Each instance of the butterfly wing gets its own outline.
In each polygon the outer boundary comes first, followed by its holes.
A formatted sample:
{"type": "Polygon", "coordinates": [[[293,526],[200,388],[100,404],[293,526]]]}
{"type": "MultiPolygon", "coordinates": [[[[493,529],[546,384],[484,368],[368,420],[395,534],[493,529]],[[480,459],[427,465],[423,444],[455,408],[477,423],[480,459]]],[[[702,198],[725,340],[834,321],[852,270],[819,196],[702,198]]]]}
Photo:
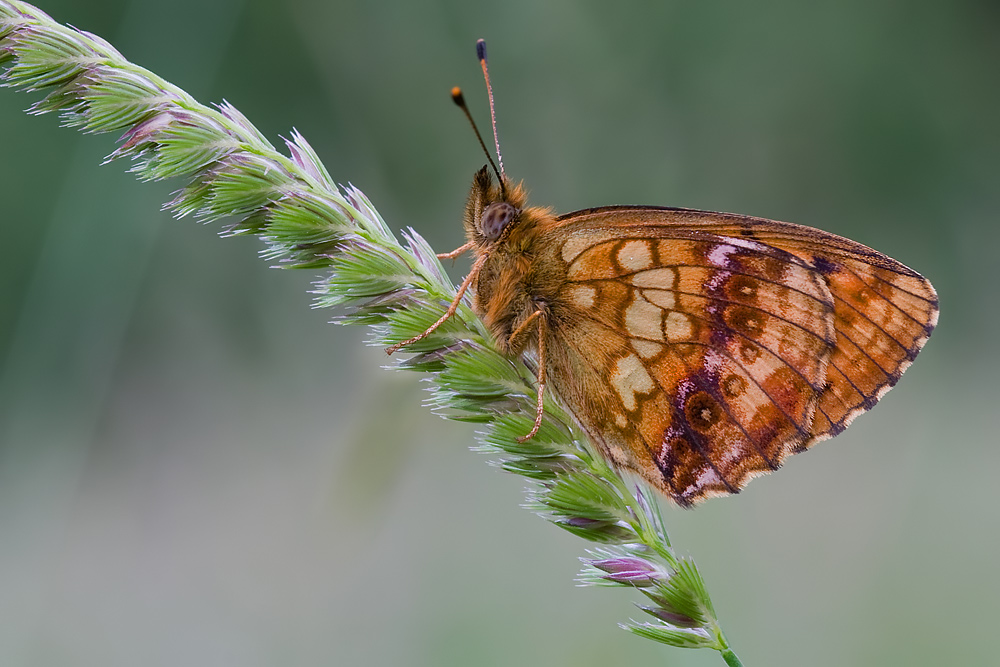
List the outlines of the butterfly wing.
{"type": "Polygon", "coordinates": [[[751,477],[777,468],[785,456],[841,431],[859,413],[869,409],[892,386],[926,340],[936,319],[937,303],[932,286],[916,272],[864,246],[811,228],[749,217],[681,209],[618,207],[582,211],[561,217],[545,232],[546,266],[561,266],[566,275],[550,305],[549,364],[551,383],[604,453],[619,466],[636,471],[683,506],[713,495],[737,492],[751,477]]]}

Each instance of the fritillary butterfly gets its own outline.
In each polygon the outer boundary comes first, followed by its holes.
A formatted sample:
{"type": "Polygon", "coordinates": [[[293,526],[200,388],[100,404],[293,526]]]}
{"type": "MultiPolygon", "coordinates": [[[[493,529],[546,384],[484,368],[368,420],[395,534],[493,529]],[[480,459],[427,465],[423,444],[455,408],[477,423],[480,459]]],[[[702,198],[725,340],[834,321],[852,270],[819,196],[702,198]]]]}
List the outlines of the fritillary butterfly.
{"type": "MultiPolygon", "coordinates": [[[[466,244],[445,258],[471,249],[476,260],[446,316],[422,335],[389,348],[391,352],[426,336],[453,313],[466,290],[474,289],[474,309],[490,328],[501,351],[513,357],[532,350],[538,358],[538,411],[533,436],[541,422],[544,389],[551,386],[606,458],[619,468],[635,472],[678,504],[685,507],[711,496],[738,492],[752,477],[777,469],[785,457],[841,432],[857,416],[872,407],[897,381],[929,337],[938,317],[937,296],[929,281],[902,264],[859,243],[809,227],[735,214],[650,206],[610,206],[557,215],[548,209],[528,206],[523,186],[513,183],[490,159],[493,173],[485,166],[475,174],[465,211],[466,244]]],[[[493,107],[484,47],[480,40],[479,55],[493,107]]],[[[459,90],[452,95],[468,116],[459,90]]]]}

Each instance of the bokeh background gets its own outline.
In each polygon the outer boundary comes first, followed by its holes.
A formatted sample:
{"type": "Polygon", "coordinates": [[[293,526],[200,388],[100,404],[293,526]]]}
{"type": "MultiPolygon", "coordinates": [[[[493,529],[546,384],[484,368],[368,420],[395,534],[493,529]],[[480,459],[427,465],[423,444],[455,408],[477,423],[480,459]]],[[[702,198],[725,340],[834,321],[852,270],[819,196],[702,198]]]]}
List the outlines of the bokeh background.
{"type": "MultiPolygon", "coordinates": [[[[713,500],[693,511],[664,508],[674,543],[700,563],[727,634],[746,665],[989,664],[1000,611],[997,407],[1000,171],[1000,8],[993,2],[670,2],[666,3],[268,0],[40,0],[53,17],[108,38],[127,56],[207,101],[230,100],[275,142],[296,126],[322,155],[335,179],[360,186],[394,229],[412,225],[442,252],[461,244],[460,216],[468,182],[484,159],[447,92],[460,84],[481,124],[488,118],[473,41],[488,38],[506,168],[541,202],[562,211],[614,203],[647,203],[733,211],[810,224],[875,246],[927,275],[940,290],[940,328],[899,386],[851,428],[731,498],[713,500]]],[[[114,141],[58,128],[56,118],[23,115],[33,97],[0,90],[0,664],[7,666],[344,665],[721,665],[717,654],[664,647],[627,635],[614,624],[639,615],[627,590],[577,589],[573,580],[584,544],[519,508],[524,484],[470,451],[474,427],[440,420],[424,409],[420,378],[381,370],[383,352],[363,346],[365,332],[326,324],[334,313],[310,309],[310,272],[276,272],[258,259],[256,239],[218,239],[215,229],[172,219],[158,209],[178,183],[138,184],[121,165],[97,166],[114,141]]]]}

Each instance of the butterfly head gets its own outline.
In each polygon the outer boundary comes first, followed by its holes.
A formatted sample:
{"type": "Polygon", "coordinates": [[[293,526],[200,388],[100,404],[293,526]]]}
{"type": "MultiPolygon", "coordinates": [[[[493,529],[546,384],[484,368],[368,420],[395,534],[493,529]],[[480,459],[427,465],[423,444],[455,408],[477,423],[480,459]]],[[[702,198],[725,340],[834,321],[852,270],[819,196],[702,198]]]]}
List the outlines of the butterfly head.
{"type": "Polygon", "coordinates": [[[475,174],[467,202],[465,214],[465,225],[468,238],[481,247],[491,245],[507,237],[523,221],[526,197],[522,186],[513,184],[504,176],[503,187],[495,180],[488,167],[485,166],[475,174]]]}

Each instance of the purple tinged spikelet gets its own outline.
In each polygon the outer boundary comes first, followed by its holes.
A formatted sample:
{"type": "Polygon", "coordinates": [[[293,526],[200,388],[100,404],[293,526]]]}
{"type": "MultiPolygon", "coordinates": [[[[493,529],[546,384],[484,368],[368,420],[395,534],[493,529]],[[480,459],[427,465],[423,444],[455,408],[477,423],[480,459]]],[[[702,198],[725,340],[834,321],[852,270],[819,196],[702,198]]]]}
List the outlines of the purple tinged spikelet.
{"type": "Polygon", "coordinates": [[[635,557],[621,557],[587,561],[593,566],[607,573],[604,578],[608,580],[623,584],[629,584],[639,587],[652,585],[655,581],[667,579],[665,573],[654,565],[643,559],[635,557]]]}

